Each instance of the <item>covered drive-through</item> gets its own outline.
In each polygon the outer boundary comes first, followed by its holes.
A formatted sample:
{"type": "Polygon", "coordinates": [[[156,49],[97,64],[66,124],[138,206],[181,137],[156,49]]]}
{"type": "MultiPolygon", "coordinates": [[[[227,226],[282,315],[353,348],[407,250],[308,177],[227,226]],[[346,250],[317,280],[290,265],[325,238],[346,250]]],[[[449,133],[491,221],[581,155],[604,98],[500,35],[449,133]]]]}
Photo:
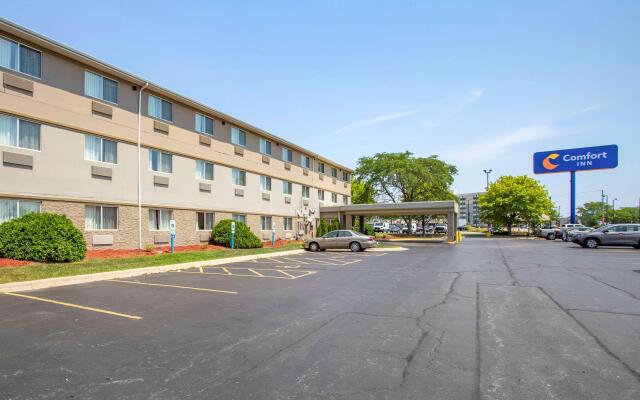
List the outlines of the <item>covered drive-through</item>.
{"type": "Polygon", "coordinates": [[[338,219],[343,229],[352,229],[356,217],[360,219],[360,226],[364,227],[364,217],[371,216],[401,216],[446,215],[448,228],[447,233],[449,241],[454,241],[457,229],[458,213],[458,204],[454,201],[428,201],[424,202],[385,203],[365,204],[355,204],[320,207],[320,219],[338,219]]]}

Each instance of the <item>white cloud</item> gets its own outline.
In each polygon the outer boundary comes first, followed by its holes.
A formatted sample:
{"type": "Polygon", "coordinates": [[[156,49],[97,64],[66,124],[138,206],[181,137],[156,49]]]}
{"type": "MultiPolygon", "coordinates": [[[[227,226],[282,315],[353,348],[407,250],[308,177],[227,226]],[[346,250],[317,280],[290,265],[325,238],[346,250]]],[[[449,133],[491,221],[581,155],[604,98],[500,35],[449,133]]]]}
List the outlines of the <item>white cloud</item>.
{"type": "Polygon", "coordinates": [[[410,110],[408,111],[395,113],[385,114],[362,120],[351,123],[346,125],[331,132],[334,134],[339,133],[356,128],[362,128],[360,127],[370,126],[397,119],[403,118],[417,113],[417,110],[410,110]]]}
{"type": "Polygon", "coordinates": [[[481,98],[483,94],[483,90],[479,88],[474,88],[476,89],[471,90],[464,99],[466,103],[471,103],[475,102],[481,98]]]}
{"type": "Polygon", "coordinates": [[[599,109],[602,108],[602,104],[594,104],[582,108],[570,114],[570,116],[575,116],[588,113],[599,109]]]}

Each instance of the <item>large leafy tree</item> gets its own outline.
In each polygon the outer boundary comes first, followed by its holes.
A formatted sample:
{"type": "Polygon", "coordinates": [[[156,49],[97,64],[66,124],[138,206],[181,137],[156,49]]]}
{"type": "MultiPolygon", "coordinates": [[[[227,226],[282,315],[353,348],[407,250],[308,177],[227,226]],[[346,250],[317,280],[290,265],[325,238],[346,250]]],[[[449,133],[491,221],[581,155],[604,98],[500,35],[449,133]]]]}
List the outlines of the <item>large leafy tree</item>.
{"type": "Polygon", "coordinates": [[[589,226],[594,226],[598,225],[601,221],[605,212],[604,203],[595,201],[593,202],[587,202],[583,204],[583,206],[577,208],[577,212],[579,219],[584,225],[589,226]]]}
{"type": "Polygon", "coordinates": [[[640,222],[640,209],[637,207],[624,207],[616,210],[615,211],[611,209],[609,215],[610,216],[609,221],[616,223],[636,223],[640,222]]]}
{"type": "Polygon", "coordinates": [[[375,203],[375,199],[376,195],[375,191],[372,185],[358,179],[354,179],[351,183],[351,188],[352,204],[366,204],[375,203]]]}
{"type": "MultiPolygon", "coordinates": [[[[451,190],[451,186],[457,173],[457,168],[441,160],[437,156],[423,157],[415,157],[410,151],[398,153],[378,153],[371,157],[361,157],[353,176],[366,187],[370,189],[367,193],[373,193],[373,199],[367,197],[367,200],[377,200],[383,202],[401,202],[451,200],[458,200],[451,190]]],[[[412,217],[404,217],[410,230],[412,217]]]]}
{"type": "Polygon", "coordinates": [[[526,223],[530,225],[540,224],[543,215],[550,215],[553,211],[553,204],[545,187],[535,180],[527,176],[503,176],[490,185],[486,193],[480,196],[479,200],[480,214],[482,220],[497,226],[505,226],[510,234],[513,225],[519,223],[526,223]]]}

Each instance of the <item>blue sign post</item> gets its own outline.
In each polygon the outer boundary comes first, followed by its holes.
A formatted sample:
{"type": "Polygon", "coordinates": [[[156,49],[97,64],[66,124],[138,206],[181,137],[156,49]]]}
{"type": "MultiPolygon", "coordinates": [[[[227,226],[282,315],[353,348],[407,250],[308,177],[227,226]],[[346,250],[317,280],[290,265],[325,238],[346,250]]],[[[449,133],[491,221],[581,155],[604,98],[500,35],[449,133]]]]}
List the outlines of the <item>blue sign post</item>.
{"type": "Polygon", "coordinates": [[[231,247],[232,251],[234,249],[235,239],[235,221],[232,221],[231,224],[231,247]]]}
{"type": "Polygon", "coordinates": [[[618,167],[618,145],[607,145],[603,146],[536,152],[533,157],[534,174],[541,174],[565,172],[570,172],[571,214],[571,223],[575,223],[575,199],[576,171],[583,171],[603,169],[610,169],[618,167]]]}

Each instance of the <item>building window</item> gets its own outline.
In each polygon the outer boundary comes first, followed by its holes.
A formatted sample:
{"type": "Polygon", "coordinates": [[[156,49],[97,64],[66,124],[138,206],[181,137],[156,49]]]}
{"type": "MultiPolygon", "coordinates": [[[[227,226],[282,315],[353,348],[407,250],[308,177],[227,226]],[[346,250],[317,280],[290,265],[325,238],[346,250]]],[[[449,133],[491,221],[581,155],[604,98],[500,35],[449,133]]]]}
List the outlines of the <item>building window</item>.
{"type": "Polygon", "coordinates": [[[311,164],[310,157],[303,155],[301,155],[301,164],[302,168],[309,169],[311,168],[311,164]]]}
{"type": "Polygon", "coordinates": [[[149,149],[149,169],[156,172],[172,173],[172,155],[167,153],[162,152],[157,150],[149,149]]]}
{"type": "Polygon", "coordinates": [[[214,123],[213,119],[198,113],[195,113],[195,128],[197,132],[211,136],[215,135],[214,134],[213,129],[214,123]]]}
{"type": "Polygon", "coordinates": [[[301,193],[303,198],[309,198],[310,196],[310,187],[308,186],[302,185],[301,188],[301,193]]]}
{"type": "Polygon", "coordinates": [[[283,161],[291,163],[293,160],[293,151],[285,147],[283,147],[282,150],[282,157],[283,161]]]}
{"type": "Polygon", "coordinates": [[[86,160],[117,164],[117,144],[116,142],[99,137],[90,135],[85,135],[85,158],[86,160]]]}
{"type": "Polygon", "coordinates": [[[265,231],[267,230],[271,230],[272,228],[272,217],[270,216],[261,216],[261,230],[265,231]]]}
{"type": "Polygon", "coordinates": [[[321,162],[319,163],[318,164],[318,172],[324,174],[325,172],[325,164],[321,162]]]}
{"type": "Polygon", "coordinates": [[[246,225],[246,215],[238,214],[232,214],[232,215],[231,219],[238,222],[245,223],[246,225]]]}
{"type": "Polygon", "coordinates": [[[16,200],[4,199],[0,199],[0,224],[16,218],[18,218],[30,213],[39,213],[41,209],[41,202],[35,201],[16,200]]]}
{"type": "Polygon", "coordinates": [[[286,231],[291,231],[293,228],[293,221],[291,217],[284,217],[283,220],[283,229],[286,231]]]}
{"type": "Polygon", "coordinates": [[[324,190],[320,189],[319,188],[317,192],[318,194],[318,200],[320,201],[324,201],[325,197],[325,193],[324,190]]]}
{"type": "Polygon", "coordinates": [[[102,100],[112,103],[118,103],[118,83],[115,81],[98,74],[89,71],[85,71],[85,95],[102,100]]]}
{"type": "Polygon", "coordinates": [[[11,41],[0,37],[0,66],[32,76],[37,78],[41,78],[42,66],[42,56],[40,52],[17,42],[11,41]]]}
{"type": "Polygon", "coordinates": [[[169,227],[170,221],[172,217],[172,210],[156,209],[149,209],[149,229],[152,231],[169,231],[169,227]]]}
{"type": "Polygon", "coordinates": [[[265,176],[260,176],[260,180],[261,190],[264,191],[271,191],[271,177],[265,176]]]}
{"type": "Polygon", "coordinates": [[[333,167],[331,169],[331,176],[335,178],[337,178],[337,169],[333,167]]]}
{"type": "Polygon", "coordinates": [[[152,117],[157,118],[171,122],[172,120],[172,103],[154,96],[149,95],[148,100],[148,115],[152,117]]]}
{"type": "Polygon", "coordinates": [[[292,195],[292,189],[293,185],[292,182],[287,181],[283,181],[283,193],[286,195],[292,195]]]}
{"type": "Polygon", "coordinates": [[[238,128],[234,127],[233,127],[231,131],[231,142],[236,145],[242,146],[246,146],[246,132],[238,128]]]}
{"type": "Polygon", "coordinates": [[[91,206],[87,205],[85,208],[85,230],[118,230],[118,207],[96,206],[91,206]]]}
{"type": "Polygon", "coordinates": [[[343,203],[344,205],[348,205],[349,203],[349,196],[343,195],[343,203]]]}
{"type": "Polygon", "coordinates": [[[232,171],[232,180],[235,185],[240,186],[246,186],[246,171],[241,170],[233,168],[232,171]]]}
{"type": "Polygon", "coordinates": [[[196,160],[196,178],[203,180],[214,180],[214,164],[201,160],[196,160]]]}
{"type": "Polygon", "coordinates": [[[40,125],[8,115],[4,115],[0,114],[0,144],[10,146],[35,150],[40,150],[40,125]]]}
{"type": "Polygon", "coordinates": [[[350,181],[350,174],[348,172],[344,172],[342,173],[343,181],[348,182],[350,181]]]}
{"type": "Polygon", "coordinates": [[[331,195],[332,203],[337,203],[337,195],[336,193],[332,193],[331,195]]]}
{"type": "Polygon", "coordinates": [[[208,212],[197,212],[197,230],[204,231],[211,231],[213,228],[215,219],[214,218],[214,213],[208,212]]]}
{"type": "Polygon", "coordinates": [[[271,156],[272,154],[272,143],[264,138],[260,138],[260,152],[263,154],[271,156]]]}

